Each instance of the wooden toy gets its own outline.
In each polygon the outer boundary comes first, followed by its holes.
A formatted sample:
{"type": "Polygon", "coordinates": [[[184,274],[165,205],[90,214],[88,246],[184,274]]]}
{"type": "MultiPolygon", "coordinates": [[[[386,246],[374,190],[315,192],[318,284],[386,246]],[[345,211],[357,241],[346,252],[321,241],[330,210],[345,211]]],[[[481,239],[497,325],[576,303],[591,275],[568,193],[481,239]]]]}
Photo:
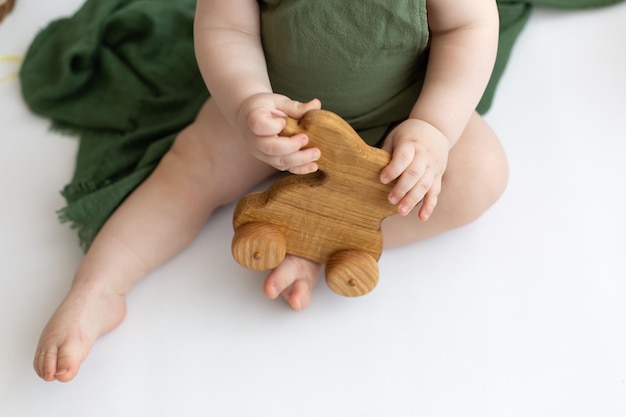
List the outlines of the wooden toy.
{"type": "Polygon", "coordinates": [[[326,282],[333,291],[344,296],[360,296],[372,290],[378,282],[378,260],[382,251],[381,221],[398,210],[387,199],[393,184],[384,185],[380,182],[379,173],[389,162],[390,156],[387,152],[367,145],[348,123],[335,114],[324,110],[314,110],[306,113],[301,120],[287,119],[287,124],[281,135],[290,136],[303,132],[309,137],[308,147],[318,147],[321,152],[317,172],[305,175],[290,175],[279,179],[264,192],[250,194],[241,199],[235,209],[233,223],[235,232],[232,243],[232,255],[239,264],[251,270],[269,270],[279,265],[288,253],[325,265],[326,282]]]}
{"type": "Polygon", "coordinates": [[[10,13],[13,8],[15,1],[16,0],[0,0],[0,21],[1,23],[4,18],[4,17],[10,13]]]}

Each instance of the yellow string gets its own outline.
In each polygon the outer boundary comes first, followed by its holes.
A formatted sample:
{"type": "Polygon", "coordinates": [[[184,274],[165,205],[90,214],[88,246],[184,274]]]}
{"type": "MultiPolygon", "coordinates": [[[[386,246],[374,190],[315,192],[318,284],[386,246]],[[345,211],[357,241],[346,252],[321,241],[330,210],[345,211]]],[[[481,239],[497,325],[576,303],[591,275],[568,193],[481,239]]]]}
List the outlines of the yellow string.
{"type": "MultiPolygon", "coordinates": [[[[8,55],[4,56],[0,56],[0,62],[20,62],[24,59],[20,56],[8,55]]],[[[0,77],[0,82],[5,82],[13,79],[18,77],[19,72],[17,71],[15,72],[10,74],[3,77],[0,77]]]]}

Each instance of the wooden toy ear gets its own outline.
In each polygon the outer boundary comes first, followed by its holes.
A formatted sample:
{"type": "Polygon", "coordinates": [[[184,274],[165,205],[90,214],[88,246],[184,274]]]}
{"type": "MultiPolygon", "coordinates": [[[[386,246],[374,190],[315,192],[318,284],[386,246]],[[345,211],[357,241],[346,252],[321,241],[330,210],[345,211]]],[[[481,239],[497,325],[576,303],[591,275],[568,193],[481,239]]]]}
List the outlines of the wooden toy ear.
{"type": "Polygon", "coordinates": [[[10,13],[14,6],[15,0],[0,0],[0,21],[1,23],[4,18],[4,17],[10,13]]]}

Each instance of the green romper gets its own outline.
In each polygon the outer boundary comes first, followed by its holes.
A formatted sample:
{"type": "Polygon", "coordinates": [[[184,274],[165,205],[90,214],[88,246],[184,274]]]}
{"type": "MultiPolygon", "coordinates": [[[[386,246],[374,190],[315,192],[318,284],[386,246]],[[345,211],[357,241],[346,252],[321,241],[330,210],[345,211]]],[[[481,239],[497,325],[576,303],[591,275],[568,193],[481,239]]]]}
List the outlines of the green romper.
{"type": "Polygon", "coordinates": [[[419,94],[424,77],[429,35],[425,0],[367,0],[364,7],[364,0],[260,0],[262,39],[273,91],[303,102],[319,97],[323,108],[335,112],[347,120],[370,145],[376,144],[393,123],[407,117],[419,94]]]}

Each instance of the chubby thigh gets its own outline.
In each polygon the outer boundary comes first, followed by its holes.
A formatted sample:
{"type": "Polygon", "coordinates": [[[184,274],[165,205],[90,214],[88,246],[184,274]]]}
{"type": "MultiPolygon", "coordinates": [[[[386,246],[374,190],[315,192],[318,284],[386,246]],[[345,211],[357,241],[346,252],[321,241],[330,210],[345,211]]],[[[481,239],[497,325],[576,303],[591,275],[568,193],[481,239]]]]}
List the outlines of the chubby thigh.
{"type": "Polygon", "coordinates": [[[225,119],[213,99],[209,98],[198,114],[195,121],[181,132],[177,137],[172,147],[166,156],[170,157],[174,156],[181,161],[182,171],[178,174],[187,178],[187,183],[197,187],[205,195],[213,208],[234,201],[255,186],[277,173],[276,169],[257,159],[251,154],[238,134],[225,119]]]}

